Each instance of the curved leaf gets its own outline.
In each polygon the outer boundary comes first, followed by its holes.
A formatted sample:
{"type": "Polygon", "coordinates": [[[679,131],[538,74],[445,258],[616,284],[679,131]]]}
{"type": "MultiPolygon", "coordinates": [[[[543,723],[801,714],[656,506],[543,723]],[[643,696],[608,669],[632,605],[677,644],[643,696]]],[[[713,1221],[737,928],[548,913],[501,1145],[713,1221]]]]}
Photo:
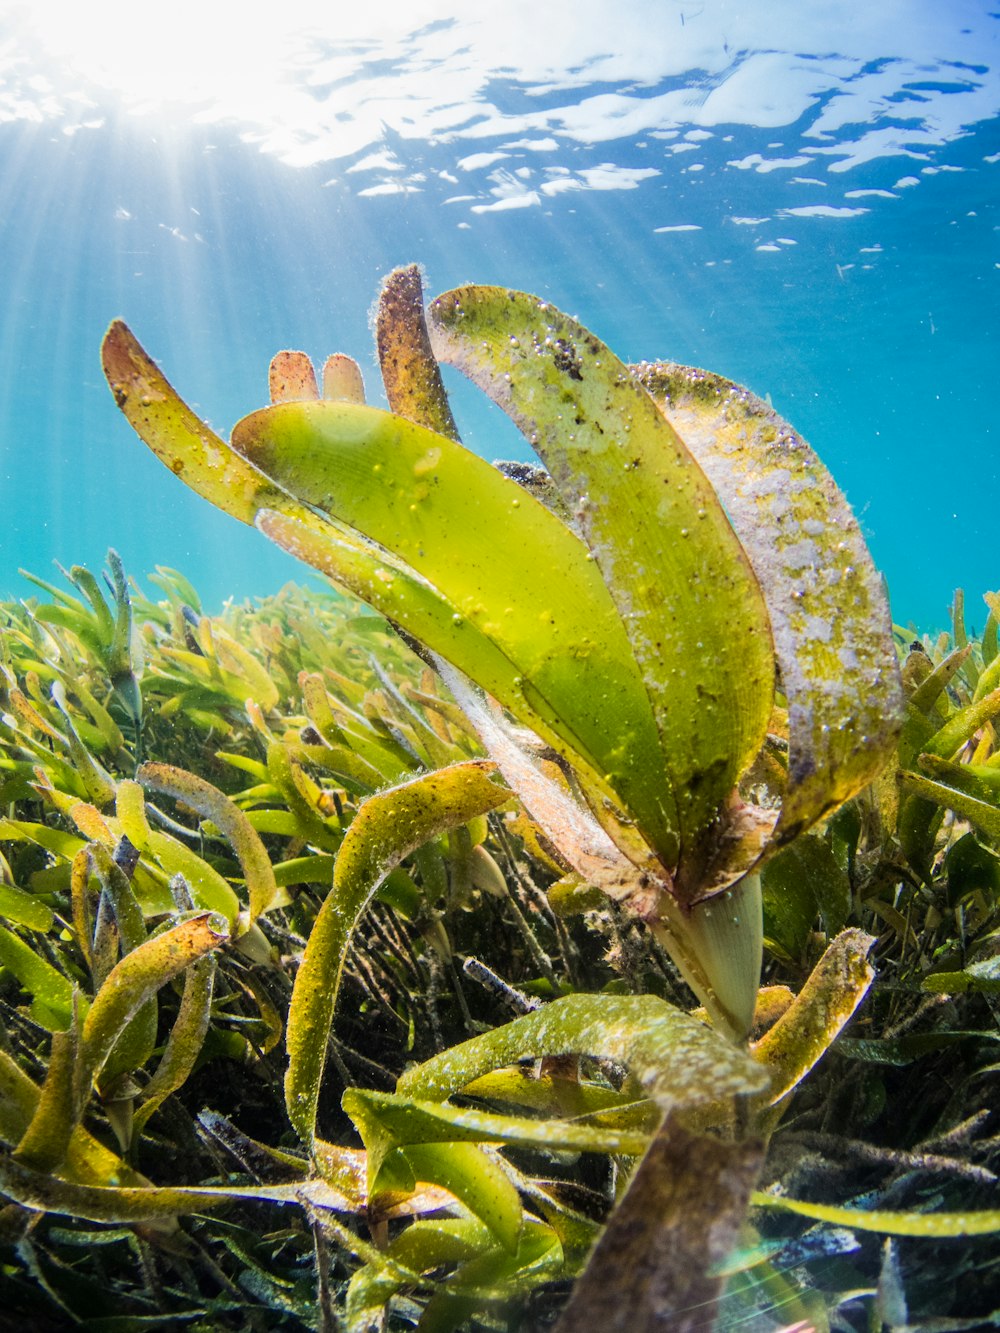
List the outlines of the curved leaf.
{"type": "MultiPolygon", "coordinates": [[[[117,320],[108,330],[102,348],[103,369],[119,406],[143,441],[183,482],[224,512],[246,524],[256,524],[269,539],[343,585],[419,639],[449,657],[506,705],[518,694],[516,668],[468,623],[454,624],[455,608],[421,577],[356,534],[324,520],[290,496],[210,430],[182,400],[125,325],[117,320]]],[[[559,743],[544,720],[528,722],[555,744],[559,743]]]]}
{"type": "Polygon", "coordinates": [[[98,1074],[120,1034],[132,1016],[160,988],[203,955],[219,947],[230,939],[224,918],[215,914],[201,913],[147,940],[122,958],[112,970],[98,992],[83,1024],[77,1068],[78,1087],[83,1097],[89,1090],[91,1080],[98,1074]]]}
{"type": "MultiPolygon", "coordinates": [[[[666,772],[677,807],[682,878],[695,886],[713,851],[712,836],[721,807],[764,741],[774,686],[773,654],[766,610],[752,570],[707,478],[652,401],[609,349],[574,320],[529,294],[473,285],[446,293],[432,301],[428,316],[434,352],[482,387],[518,424],[544,463],[576,517],[617,609],[642,675],[659,732],[666,772]]],[[[643,829],[672,870],[678,850],[666,843],[663,825],[643,829]]]]}
{"type": "MultiPolygon", "coordinates": [[[[465,627],[488,640],[514,667],[499,699],[529,727],[539,714],[573,759],[580,758],[623,801],[672,868],[675,852],[670,795],[664,783],[658,739],[643,682],[618,615],[596,567],[580,540],[541,503],[462,445],[413,423],[372,408],[324,402],[283,404],[254,413],[233,427],[233,446],[282,487],[384,548],[437,590],[450,606],[459,642],[465,627]]],[[[494,692],[493,680],[480,678],[436,632],[422,640],[494,692]]],[[[397,606],[385,605],[386,614],[409,629],[397,606]]]]}
{"type": "MultiPolygon", "coordinates": [[[[71,1132],[66,1159],[61,1169],[64,1176],[73,1181],[102,1184],[144,1185],[146,1180],[119,1157],[107,1149],[82,1126],[78,1124],[71,1132]]],[[[0,1140],[11,1145],[18,1143],[26,1132],[40,1103],[42,1092],[6,1051],[0,1049],[0,1140]]]]}
{"type": "Polygon", "coordinates": [[[772,1071],[773,1081],[768,1094],[769,1103],[776,1103],[795,1087],[826,1052],[865,997],[876,973],[867,958],[875,940],[860,930],[851,928],[842,932],[832,941],[793,1002],[754,1046],[754,1055],[772,1071]]]}
{"type": "Polygon", "coordinates": [[[262,841],[244,813],[218,789],[203,779],[176,767],[160,763],[147,763],[138,768],[137,779],[142,785],[182,801],[217,826],[231,844],[241,865],[248,890],[251,923],[275,904],[279,894],[270,860],[262,841]]]}
{"type": "Polygon", "coordinates": [[[416,1181],[432,1183],[452,1194],[483,1222],[504,1249],[512,1253],[516,1251],[523,1224],[523,1211],[517,1189],[497,1162],[473,1143],[448,1141],[443,1143],[425,1142],[411,1145],[399,1150],[416,1181]]]}
{"type": "Polygon", "coordinates": [[[316,919],[295,980],[288,1015],[286,1041],[289,1060],[285,1080],[286,1104],[291,1122],[306,1143],[313,1142],[317,1104],[340,981],[352,933],[359,918],[384,878],[402,859],[436,835],[510,800],[510,793],[491,779],[496,766],[485,761],[473,761],[421,776],[364,801],[348,830],[336,859],[333,886],[316,919]]]}
{"type": "Polygon", "coordinates": [[[180,1006],[162,1055],[154,1073],[142,1092],[143,1102],[134,1117],[136,1134],[170,1094],[183,1085],[198,1059],[208,1029],[216,966],[216,959],[211,954],[197,960],[186,970],[180,1006]]]}
{"type": "Polygon", "coordinates": [[[716,490],[757,575],[767,607],[789,713],[789,761],[788,784],[776,835],[785,842],[869,783],[886,762],[900,724],[902,694],[885,589],[847,502],[810,446],[766,404],[741,387],[713,374],[672,363],[643,363],[632,371],[688,446],[716,490]]]}
{"type": "Polygon", "coordinates": [[[278,507],[295,502],[233,450],[184,403],[123,322],[117,320],[110,325],[102,345],[102,366],[119,407],[144,442],[182,481],[225,512],[250,525],[258,509],[266,505],[278,507]]]}
{"type": "Polygon", "coordinates": [[[239,899],[230,885],[218,871],[192,849],[170,834],[151,827],[146,819],[144,794],[138,782],[124,779],[117,785],[116,810],[122,831],[139,851],[153,858],[168,878],[182,873],[196,906],[219,913],[232,923],[240,911],[239,899]]]}
{"type": "Polygon", "coordinates": [[[485,1073],[528,1057],[576,1053],[608,1058],[626,1064],[662,1109],[710,1104],[732,1096],[762,1091],[769,1083],[769,1072],[711,1028],[655,996],[568,995],[488,1033],[468,1040],[405,1072],[397,1082],[397,1093],[413,1098],[440,1102],[485,1073]]]}
{"type": "Polygon", "coordinates": [[[925,806],[932,802],[946,809],[950,809],[983,831],[989,838],[1000,839],[1000,807],[995,803],[985,801],[956,787],[939,782],[918,774],[904,773],[901,778],[901,787],[903,792],[920,800],[925,806]]]}
{"type": "Polygon", "coordinates": [[[71,1024],[66,1031],[53,1033],[46,1076],[31,1121],[16,1147],[16,1156],[23,1164],[41,1171],[56,1171],[65,1159],[73,1132],[79,1118],[75,1100],[74,1079],[81,1025],[79,1009],[75,1006],[71,1024]]]}

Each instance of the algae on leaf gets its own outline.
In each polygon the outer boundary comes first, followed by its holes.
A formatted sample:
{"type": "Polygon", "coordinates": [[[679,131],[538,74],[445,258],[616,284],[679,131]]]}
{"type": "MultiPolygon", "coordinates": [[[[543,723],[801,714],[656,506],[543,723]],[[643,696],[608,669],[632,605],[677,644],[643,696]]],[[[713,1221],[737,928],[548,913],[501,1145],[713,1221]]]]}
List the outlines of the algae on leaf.
{"type": "Polygon", "coordinates": [[[590,553],[610,593],[642,678],[659,739],[659,772],[636,754],[637,784],[662,782],[674,798],[673,827],[658,827],[633,800],[628,803],[651,846],[678,881],[677,892],[689,902],[700,897],[719,814],[764,739],[772,702],[774,661],[766,610],[753,572],[713,490],[683,442],[613,352],[574,320],[534,297],[498,288],[468,287],[447,293],[430,302],[429,318],[435,354],[466,373],[511,415],[547,468],[567,507],[574,513],[590,553]]]}
{"type": "MultiPolygon", "coordinates": [[[[926,639],[899,633],[909,708],[897,769],[763,867],[768,980],[757,999],[749,1054],[694,1015],[642,916],[672,897],[634,872],[650,850],[588,775],[444,663],[454,696],[381,620],[335,594],[294,589],[210,617],[183,576],[165,569],[152,580],[166,600],[153,603],[131,582],[131,660],[143,707],[137,720],[115,698],[106,635],[116,609],[94,605],[94,580],[73,569],[70,594],[34,581],[41,596],[0,608],[0,945],[0,1001],[9,1045],[0,1052],[0,1177],[5,1300],[26,1324],[112,1313],[118,1318],[186,1318],[241,1329],[258,1308],[267,1327],[300,1327],[318,1314],[360,1329],[373,1319],[457,1329],[488,1321],[552,1327],[574,1281],[580,1285],[563,1323],[573,1329],[580,1303],[630,1330],[658,1309],[722,1328],[866,1318],[884,1234],[899,1236],[897,1275],[913,1322],[982,1316],[1000,1303],[984,1247],[995,1245],[997,1153],[990,1126],[1000,869],[989,821],[997,805],[996,732],[984,702],[997,687],[995,628],[926,639]],[[500,803],[489,817],[455,801],[457,825],[403,857],[361,912],[374,879],[430,827],[400,817],[399,790],[473,760],[471,790],[500,803]],[[147,1024],[156,978],[140,952],[209,910],[229,923],[218,945],[157,989],[155,1048],[147,1024]],[[288,1141],[283,1026],[292,1018],[295,1087],[312,1096],[325,1052],[330,1068],[298,1146],[288,1141]],[[114,795],[99,808],[87,799],[78,746],[100,762],[114,795]],[[88,1066],[112,1050],[89,1090],[77,1087],[81,1029],[115,969],[90,1027],[88,1066]],[[734,1253],[726,1255],[756,1170],[758,1137],[775,1137],[734,1253]],[[321,925],[336,863],[343,916],[333,946],[321,925]],[[230,804],[260,840],[255,854],[233,820],[230,804]],[[965,800],[983,809],[980,827],[958,818],[965,800]],[[328,997],[343,991],[329,1043],[328,997]],[[269,906],[242,936],[250,902],[269,906]],[[371,1151],[355,1146],[340,1101],[371,1151]],[[478,730],[509,786],[480,754],[478,730]],[[143,791],[133,774],[172,780],[143,791]],[[516,788],[535,814],[513,811],[516,788]]],[[[744,786],[773,811],[786,785],[787,719],[780,692],[763,753],[744,786]]],[[[701,930],[743,911],[746,877],[696,915],[701,930]]],[[[746,920],[725,942],[733,973],[756,972],[746,920]]],[[[420,426],[418,408],[402,394],[396,408],[420,426]]]]}
{"type": "MultiPolygon", "coordinates": [[[[712,1271],[742,1218],[761,1153],[753,1135],[771,1133],[784,1106],[773,1107],[824,1054],[869,987],[868,935],[843,931],[773,1029],[746,1051],[757,1002],[763,940],[760,870],[765,860],[869,784],[896,744],[902,693],[884,594],[845,501],[814,454],[782,421],[729,381],[666,363],[631,369],[577,321],[527,293],[470,285],[422,306],[419,275],[413,267],[389,275],[375,324],[390,413],[365,406],[359,374],[343,356],[326,363],[322,384],[302,353],[283,353],[271,364],[271,404],[240,421],[229,445],[201,425],[121,323],[108,330],[103,361],[117,399],[140,434],[188,485],[367,600],[436,668],[491,760],[456,753],[444,705],[414,727],[411,696],[379,682],[387,726],[373,737],[330,701],[324,678],[302,684],[309,724],[295,743],[271,733],[263,681],[245,702],[268,759],[235,764],[284,806],[240,817],[257,832],[301,838],[286,866],[334,855],[333,887],[310,924],[288,1014],[286,1110],[317,1171],[327,1152],[317,1130],[327,1045],[351,939],[378,886],[409,856],[425,893],[441,882],[439,837],[447,830],[454,904],[464,902],[478,874],[503,899],[507,888],[490,851],[472,856],[475,821],[516,797],[543,859],[646,924],[705,1006],[711,1028],[654,996],[653,1033],[609,1020],[618,996],[567,997],[416,1066],[388,1093],[348,1088],[342,1103],[364,1136],[375,1203],[429,1185],[464,1201],[485,1230],[416,1231],[387,1258],[366,1250],[348,1300],[358,1327],[405,1283],[419,1289],[436,1257],[450,1266],[446,1287],[424,1307],[432,1326],[454,1327],[484,1296],[486,1274],[504,1272],[516,1286],[584,1248],[581,1225],[552,1200],[541,1211],[558,1242],[526,1218],[502,1147],[598,1148],[639,1155],[650,1133],[650,1100],[664,1117],[587,1270],[578,1300],[600,1283],[601,1251],[649,1265],[650,1277],[614,1317],[648,1325],[671,1302],[697,1298],[710,1321],[720,1290],[712,1271]],[[613,1106],[602,1124],[575,1125],[452,1106],[429,1098],[419,1082],[434,1068],[471,1083],[523,1057],[624,1060],[641,1109],[613,1106]],[[463,369],[513,417],[546,467],[521,485],[517,471],[493,469],[461,445],[436,362],[463,369]],[[357,799],[352,820],[329,814],[306,762],[323,762],[357,799]],[[653,1201],[676,1217],[672,1242],[635,1226],[653,1201]],[[699,1188],[705,1207],[687,1236],[682,1216],[699,1188]],[[735,1140],[724,1154],[694,1129],[711,1127],[735,1140]],[[669,1199],[665,1177],[684,1160],[690,1169],[669,1199]],[[714,1209],[727,1236],[706,1239],[714,1209]],[[372,795],[379,775],[394,785],[372,795]]],[[[273,871],[250,863],[226,804],[212,807],[195,780],[157,782],[156,765],[142,770],[161,789],[190,802],[231,836],[246,872],[252,915],[282,905],[273,871]]],[[[781,933],[796,962],[813,961],[816,899],[774,876],[770,890],[801,896],[781,933]]],[[[205,625],[197,646],[216,655],[230,702],[254,674],[235,644],[217,650],[205,625]]],[[[850,908],[850,892],[824,898],[825,925],[839,930],[850,908]]],[[[527,953],[553,988],[559,984],[526,921],[527,953]]],[[[193,977],[189,1029],[198,1033],[204,984],[193,977]]],[[[451,945],[437,920],[424,929],[450,965],[451,945]]],[[[977,703],[945,732],[989,717],[989,705],[977,703]]],[[[376,981],[371,992],[388,1020],[395,1012],[376,981]]],[[[413,906],[420,893],[411,878],[398,899],[413,906]]],[[[194,647],[177,667],[200,669],[194,647]]],[[[524,1198],[541,1188],[519,1176],[524,1198]]]]}
{"type": "MultiPolygon", "coordinates": [[[[588,330],[542,301],[500,288],[465,287],[431,301],[426,325],[413,268],[396,271],[385,283],[378,315],[379,350],[394,415],[359,405],[357,392],[321,400],[306,367],[288,353],[273,380],[275,403],[238,423],[230,447],[207,435],[121,324],[112,326],[104,347],[107,377],[133,424],[190,485],[369,600],[556,750],[571,774],[577,808],[566,848],[611,841],[614,891],[651,922],[716,1021],[739,1039],[749,1024],[759,972],[760,893],[754,865],[870,781],[894,741],[899,692],[885,601],[845,502],[811,451],[733,385],[715,402],[693,372],[644,376],[655,395],[588,330]],[[544,463],[573,525],[459,445],[434,356],[463,368],[515,418],[544,463]],[[766,742],[778,663],[790,719],[790,772],[781,815],[742,800],[737,787],[766,742]],[[678,398],[695,450],[672,425],[666,398],[678,398]],[[749,514],[756,506],[773,528],[770,542],[758,541],[749,514]],[[791,498],[774,498],[786,479],[791,498]],[[714,909],[704,900],[728,894],[714,909]]],[[[568,802],[504,741],[508,778],[558,848],[561,831],[546,817],[568,802]]]]}

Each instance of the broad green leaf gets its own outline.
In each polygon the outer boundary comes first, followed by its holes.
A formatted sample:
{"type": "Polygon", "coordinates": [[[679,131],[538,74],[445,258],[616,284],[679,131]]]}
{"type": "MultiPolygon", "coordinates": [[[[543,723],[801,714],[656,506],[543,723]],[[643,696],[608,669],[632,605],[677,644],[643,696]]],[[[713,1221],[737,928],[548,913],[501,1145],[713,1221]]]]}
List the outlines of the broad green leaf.
{"type": "Polygon", "coordinates": [[[357,536],[309,514],[308,521],[271,509],[262,509],[257,516],[257,527],[275,544],[339,583],[393,620],[400,628],[452,661],[560,752],[576,752],[565,736],[565,725],[540,696],[532,695],[518,669],[487,636],[458,612],[455,606],[434,587],[398,560],[387,555],[357,536]]]}
{"type": "Polygon", "coordinates": [[[335,863],[333,886],[317,916],[295,980],[288,1016],[286,1039],[289,1061],[285,1079],[285,1097],[290,1119],[305,1143],[313,1143],[316,1109],[325,1062],[327,1039],[333,1020],[342,971],[355,925],[382,881],[403,858],[440,833],[504,803],[511,794],[491,779],[496,766],[485,761],[471,761],[419,777],[372,797],[361,806],[345,836],[335,863]]]}
{"type": "Polygon", "coordinates": [[[789,1211],[816,1221],[889,1235],[947,1239],[989,1234],[1000,1231],[1000,1210],[976,1210],[928,1213],[875,1209],[871,1210],[812,1203],[792,1198],[755,1191],[752,1196],[753,1206],[789,1211]]]}
{"type": "Polygon", "coordinates": [[[847,874],[838,864],[826,841],[818,837],[807,835],[799,838],[766,863],[761,872],[763,892],[765,938],[776,942],[796,965],[802,963],[817,917],[821,915],[827,935],[831,938],[843,928],[851,907],[851,886],[847,874]]]}
{"type": "MultiPolygon", "coordinates": [[[[643,679],[659,732],[666,775],[675,801],[682,878],[695,898],[712,851],[709,834],[736,782],[762,745],[773,699],[774,663],[767,614],[756,578],[709,482],[671,426],[613,353],[578,323],[535,297],[499,288],[465,287],[437,297],[428,312],[435,355],[466,373],[512,417],[536,450],[574,513],[618,612],[643,679]]],[[[671,871],[678,853],[664,824],[645,826],[646,812],[620,793],[671,871]]],[[[656,770],[635,755],[636,781],[656,782],[656,770]]]]}
{"type": "MultiPolygon", "coordinates": [[[[185,483],[224,512],[248,524],[256,524],[265,535],[288,552],[336,580],[415,637],[454,662],[558,749],[567,745],[553,729],[560,720],[551,713],[544,718],[530,710],[519,670],[429,582],[397,559],[346,528],[323,519],[291,497],[218,437],[189,409],[121,321],[110,326],[102,348],[104,371],[120,408],[145,443],[185,483]]],[[[197,713],[186,705],[187,717],[197,721],[197,713]]],[[[216,727],[220,722],[212,715],[205,726],[216,727]]]]}
{"type": "Polygon", "coordinates": [[[331,883],[335,857],[327,854],[311,854],[280,863],[274,866],[274,871],[276,884],[281,887],[302,883],[325,884],[331,883]]]}
{"type": "Polygon", "coordinates": [[[247,813],[248,822],[259,833],[275,834],[282,837],[291,838],[298,836],[298,823],[288,810],[265,810],[252,810],[247,813]]]}
{"type": "Polygon", "coordinates": [[[709,1105],[737,1095],[764,1091],[770,1076],[746,1054],[703,1023],[655,996],[567,995],[503,1026],[460,1044],[405,1072],[397,1082],[397,1093],[420,1100],[442,1101],[480,1076],[524,1058],[563,1054],[587,1054],[623,1062],[662,1109],[709,1105]]]}
{"type": "MultiPolygon", "coordinates": [[[[452,608],[454,626],[485,639],[514,667],[500,694],[491,680],[477,677],[467,654],[459,654],[436,633],[422,640],[476,679],[528,726],[540,715],[571,759],[580,758],[626,804],[650,839],[669,859],[676,855],[670,797],[662,779],[663,765],[641,674],[601,575],[580,540],[541,504],[483,460],[447,437],[372,408],[322,402],[284,404],[252,414],[233,427],[233,446],[287,490],[388,550],[440,593],[452,608]]],[[[398,607],[385,603],[379,608],[409,629],[398,607]]]]}
{"type": "Polygon", "coordinates": [[[767,608],[789,714],[789,778],[776,836],[786,842],[869,783],[885,763],[899,727],[902,698],[885,590],[844,496],[810,446],[768,406],[745,389],[711,373],[671,363],[644,363],[633,372],[687,445],[716,490],[757,575],[767,608]]]}

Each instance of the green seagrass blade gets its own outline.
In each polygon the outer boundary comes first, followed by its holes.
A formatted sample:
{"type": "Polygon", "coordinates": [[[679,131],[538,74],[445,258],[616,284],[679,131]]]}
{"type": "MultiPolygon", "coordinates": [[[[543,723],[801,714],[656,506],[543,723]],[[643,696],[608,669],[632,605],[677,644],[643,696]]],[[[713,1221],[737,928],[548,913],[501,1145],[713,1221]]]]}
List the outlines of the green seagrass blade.
{"type": "Polygon", "coordinates": [[[541,458],[571,510],[610,593],[642,676],[661,740],[667,779],[676,801],[680,840],[679,888],[682,899],[695,899],[717,849],[720,820],[736,783],[762,745],[773,699],[774,659],[766,608],[755,575],[712,487],[682,441],[626,367],[602,342],[571,318],[531,295],[496,287],[469,286],[440,295],[427,310],[431,341],[437,358],[463,371],[511,416],[541,458]]]}
{"type": "Polygon", "coordinates": [[[503,692],[461,663],[452,646],[438,648],[437,636],[422,635],[427,645],[460,667],[530,727],[541,717],[571,762],[582,762],[622,804],[668,868],[675,866],[678,848],[675,798],[665,778],[664,757],[644,683],[619,614],[586,547],[562,521],[516,483],[453,440],[406,419],[367,407],[333,402],[287,402],[251,414],[233,427],[232,446],[284,490],[331,517],[337,526],[363,535],[439,593],[453,609],[452,636],[480,635],[514,665],[514,675],[503,692]]]}
{"type": "Polygon", "coordinates": [[[789,770],[776,841],[786,842],[872,781],[892,751],[901,720],[902,695],[886,593],[847,501],[814,451],[773,409],[745,389],[712,373],[670,363],[645,363],[632,369],[665,417],[680,434],[717,491],[757,575],[767,605],[789,716],[789,770]]]}
{"type": "MultiPolygon", "coordinates": [[[[272,540],[309,565],[335,579],[417,639],[460,668],[556,749],[572,753],[582,767],[589,767],[585,742],[572,735],[558,712],[539,695],[529,704],[532,685],[505,653],[423,575],[352,528],[320,516],[210,430],[183,401],[125,325],[118,320],[110,326],[102,347],[102,361],[108,382],[123,413],[149,448],[187,485],[224,512],[245,523],[255,524],[272,540]]],[[[523,492],[507,481],[510,507],[523,499],[523,492]]],[[[302,382],[302,371],[292,377],[286,366],[281,383],[302,382]]],[[[630,689],[641,704],[641,685],[633,678],[630,689]]],[[[335,410],[334,403],[311,403],[311,408],[335,410]]],[[[601,786],[604,778],[594,769],[593,784],[601,786]]],[[[450,441],[427,432],[433,441],[449,445],[450,441]]],[[[655,750],[655,734],[649,721],[647,727],[655,750]]],[[[384,424],[393,420],[385,413],[377,415],[384,424]]],[[[277,413],[293,405],[267,410],[277,413]]]]}

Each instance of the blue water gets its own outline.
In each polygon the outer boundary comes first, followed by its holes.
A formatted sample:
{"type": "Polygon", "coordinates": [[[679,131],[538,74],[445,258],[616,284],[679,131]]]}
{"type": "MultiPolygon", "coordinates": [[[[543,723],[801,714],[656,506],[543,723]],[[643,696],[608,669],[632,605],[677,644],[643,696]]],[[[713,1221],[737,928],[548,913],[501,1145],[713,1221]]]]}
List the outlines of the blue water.
{"type": "MultiPolygon", "coordinates": [[[[400,262],[421,262],[430,294],[468,280],[525,288],[574,313],[627,360],[663,358],[709,367],[764,394],[814,445],[853,504],[890,587],[895,618],[927,629],[943,624],[954,588],[964,586],[972,625],[983,622],[982,591],[1000,587],[995,549],[1000,213],[999,15],[983,0],[805,5],[798,0],[732,6],[720,0],[489,6],[419,4],[330,19],[340,6],[289,4],[285,32],[267,28],[269,9],[240,6],[240,23],[220,26],[215,8],[177,0],[154,32],[116,28],[112,5],[66,6],[65,22],[51,22],[52,5],[0,4],[0,596],[28,594],[18,566],[50,577],[54,561],[98,566],[113,545],[139,581],[159,563],[183,569],[209,605],[269,592],[303,571],[264,540],[190,494],[145,449],[119,414],[99,370],[98,347],[108,321],[122,315],[183,395],[220,431],[265,401],[267,361],[281,347],[352,352],[364,365],[371,400],[379,401],[368,315],[382,275],[400,262]]],[[[489,458],[529,455],[509,423],[450,375],[465,441],[489,458]]]]}

